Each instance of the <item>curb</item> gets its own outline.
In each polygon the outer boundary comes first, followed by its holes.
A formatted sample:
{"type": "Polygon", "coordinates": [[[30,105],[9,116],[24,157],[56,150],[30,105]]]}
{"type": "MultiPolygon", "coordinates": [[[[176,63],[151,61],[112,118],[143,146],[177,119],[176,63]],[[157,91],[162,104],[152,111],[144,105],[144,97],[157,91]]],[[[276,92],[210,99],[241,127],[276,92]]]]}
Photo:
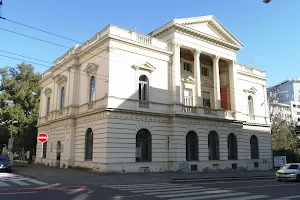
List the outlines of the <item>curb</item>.
{"type": "Polygon", "coordinates": [[[251,180],[268,179],[274,179],[277,177],[273,176],[258,176],[254,177],[227,177],[209,178],[171,178],[173,179],[169,182],[172,183],[176,183],[193,182],[208,182],[225,181],[232,181],[247,180],[251,180]]]}

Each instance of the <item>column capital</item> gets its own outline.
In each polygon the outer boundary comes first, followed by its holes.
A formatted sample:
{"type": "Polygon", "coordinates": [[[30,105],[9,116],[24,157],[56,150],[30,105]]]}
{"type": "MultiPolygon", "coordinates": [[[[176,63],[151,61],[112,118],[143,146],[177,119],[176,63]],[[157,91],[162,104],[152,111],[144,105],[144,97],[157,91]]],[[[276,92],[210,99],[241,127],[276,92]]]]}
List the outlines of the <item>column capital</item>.
{"type": "Polygon", "coordinates": [[[172,48],[172,50],[177,50],[181,48],[182,46],[182,44],[180,43],[175,42],[171,42],[169,43],[172,48]]]}
{"type": "Polygon", "coordinates": [[[202,51],[198,49],[194,49],[192,52],[194,56],[195,57],[199,57],[202,51]]]}
{"type": "Polygon", "coordinates": [[[218,63],[220,59],[220,56],[216,55],[213,55],[212,58],[215,63],[218,63]]]}

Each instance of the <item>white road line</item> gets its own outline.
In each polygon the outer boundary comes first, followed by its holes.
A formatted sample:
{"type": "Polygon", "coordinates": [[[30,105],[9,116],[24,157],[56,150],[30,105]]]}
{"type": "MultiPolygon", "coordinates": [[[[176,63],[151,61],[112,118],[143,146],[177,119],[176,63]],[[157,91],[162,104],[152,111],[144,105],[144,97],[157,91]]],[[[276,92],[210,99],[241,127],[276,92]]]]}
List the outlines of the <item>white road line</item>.
{"type": "Polygon", "coordinates": [[[47,183],[39,181],[40,180],[32,179],[29,178],[25,180],[28,181],[32,183],[34,183],[40,185],[49,185],[47,183]]]}
{"type": "Polygon", "coordinates": [[[150,190],[146,190],[132,191],[133,192],[138,193],[136,192],[145,193],[151,192],[166,191],[178,191],[182,190],[186,191],[184,190],[189,190],[197,188],[200,189],[205,188],[203,187],[185,187],[187,188],[182,187],[180,188],[172,188],[158,189],[150,190]]]}
{"type": "Polygon", "coordinates": [[[14,180],[12,179],[9,181],[19,185],[24,186],[30,185],[29,184],[18,180],[14,180]]]}
{"type": "Polygon", "coordinates": [[[285,185],[281,184],[271,185],[257,186],[249,186],[239,187],[225,188],[223,189],[237,189],[250,188],[254,188],[269,187],[281,187],[279,186],[283,187],[281,186],[294,185],[300,185],[299,183],[295,183],[293,184],[283,184],[285,185]]]}
{"type": "Polygon", "coordinates": [[[145,186],[147,185],[143,186],[134,186],[136,185],[130,186],[118,186],[110,187],[108,188],[117,189],[123,189],[138,188],[151,188],[166,187],[170,187],[179,186],[183,186],[181,185],[177,185],[173,184],[175,185],[153,185],[145,186]]]}
{"type": "Polygon", "coordinates": [[[29,192],[24,192],[10,193],[0,193],[0,195],[13,195],[20,194],[24,194],[37,193],[36,191],[31,192],[27,191],[29,192]]]}
{"type": "Polygon", "coordinates": [[[204,188],[202,189],[192,189],[194,190],[190,189],[181,191],[175,190],[177,191],[172,190],[174,191],[163,191],[161,192],[157,191],[159,192],[144,193],[142,194],[149,195],[158,195],[169,194],[184,193],[195,192],[214,190],[218,188],[204,188]]]}
{"type": "Polygon", "coordinates": [[[125,187],[140,186],[147,186],[162,185],[176,185],[178,184],[164,183],[159,183],[155,184],[136,184],[132,185],[134,184],[130,185],[124,185],[120,184],[116,185],[105,185],[101,187],[125,187]]]}
{"type": "Polygon", "coordinates": [[[156,197],[163,198],[179,197],[183,197],[190,196],[199,195],[210,194],[221,193],[232,192],[229,190],[211,190],[213,191],[208,191],[196,192],[184,194],[183,193],[179,194],[175,194],[163,195],[156,195],[156,197]]]}
{"type": "Polygon", "coordinates": [[[0,187],[2,187],[7,186],[5,187],[9,186],[10,186],[10,185],[4,182],[0,181],[0,187]]]}
{"type": "Polygon", "coordinates": [[[84,200],[88,198],[89,196],[89,194],[85,193],[81,193],[81,194],[71,199],[74,200],[84,200]]]}
{"type": "Polygon", "coordinates": [[[173,200],[196,200],[209,199],[223,197],[236,196],[247,195],[250,193],[244,192],[238,192],[236,193],[228,193],[222,194],[208,195],[204,196],[190,197],[186,197],[180,198],[170,199],[173,200]]]}
{"type": "Polygon", "coordinates": [[[289,196],[275,199],[271,199],[274,200],[286,200],[293,199],[300,198],[300,195],[296,196],[289,196]]]}
{"type": "Polygon", "coordinates": [[[255,195],[253,196],[239,197],[233,198],[221,199],[224,200],[249,200],[258,199],[267,198],[271,196],[261,195],[255,195]]]}
{"type": "Polygon", "coordinates": [[[152,187],[134,188],[119,188],[119,190],[126,191],[144,191],[153,190],[162,189],[166,189],[175,188],[173,189],[179,188],[183,188],[183,186],[181,185],[177,186],[162,186],[152,187]]]}

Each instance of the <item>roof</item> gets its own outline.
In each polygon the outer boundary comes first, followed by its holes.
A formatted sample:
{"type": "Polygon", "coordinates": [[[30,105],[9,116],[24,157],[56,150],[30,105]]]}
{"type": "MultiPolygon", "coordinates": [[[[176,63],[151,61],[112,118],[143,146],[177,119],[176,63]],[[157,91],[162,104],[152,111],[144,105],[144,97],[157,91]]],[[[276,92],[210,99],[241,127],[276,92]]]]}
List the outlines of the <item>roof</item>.
{"type": "MultiPolygon", "coordinates": [[[[175,27],[184,28],[187,30],[196,32],[201,33],[205,35],[207,35],[204,31],[198,28],[195,28],[195,25],[200,25],[206,24],[212,28],[220,37],[218,38],[213,38],[216,40],[220,40],[228,42],[232,44],[233,45],[237,46],[238,49],[241,49],[244,45],[231,33],[212,15],[208,15],[208,16],[195,17],[176,19],[174,19],[168,23],[149,33],[150,36],[156,37],[165,32],[166,30],[172,28],[170,27],[175,27]]],[[[214,36],[209,35],[212,37],[214,36]]]]}

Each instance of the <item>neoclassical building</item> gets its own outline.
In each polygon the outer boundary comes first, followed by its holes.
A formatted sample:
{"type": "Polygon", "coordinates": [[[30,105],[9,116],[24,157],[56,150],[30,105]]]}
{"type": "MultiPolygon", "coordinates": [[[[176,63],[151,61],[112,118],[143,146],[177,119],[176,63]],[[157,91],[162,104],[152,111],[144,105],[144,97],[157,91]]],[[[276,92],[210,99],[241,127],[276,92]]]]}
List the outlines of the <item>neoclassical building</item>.
{"type": "Polygon", "coordinates": [[[199,171],[229,169],[265,170],[273,167],[271,146],[270,121],[268,114],[266,87],[267,78],[264,71],[245,66],[237,63],[236,53],[244,45],[236,38],[212,15],[192,18],[176,19],[146,35],[109,25],[81,46],[77,45],[56,60],[54,66],[42,74],[41,85],[42,89],[38,127],[39,132],[46,132],[49,136],[48,143],[37,143],[36,162],[52,166],[58,166],[66,168],[70,166],[89,168],[102,172],[134,172],[149,171],[153,172],[166,171],[199,171]]]}

